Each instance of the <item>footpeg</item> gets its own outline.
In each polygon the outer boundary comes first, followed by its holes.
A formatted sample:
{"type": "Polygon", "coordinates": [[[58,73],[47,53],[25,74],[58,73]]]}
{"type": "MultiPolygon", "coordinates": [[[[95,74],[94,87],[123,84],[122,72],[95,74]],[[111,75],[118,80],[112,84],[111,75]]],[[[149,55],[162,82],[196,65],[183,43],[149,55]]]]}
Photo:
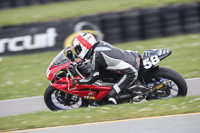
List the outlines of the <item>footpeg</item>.
{"type": "Polygon", "coordinates": [[[140,96],[136,96],[133,98],[133,102],[138,102],[142,101],[145,97],[146,96],[138,95],[140,96]]]}

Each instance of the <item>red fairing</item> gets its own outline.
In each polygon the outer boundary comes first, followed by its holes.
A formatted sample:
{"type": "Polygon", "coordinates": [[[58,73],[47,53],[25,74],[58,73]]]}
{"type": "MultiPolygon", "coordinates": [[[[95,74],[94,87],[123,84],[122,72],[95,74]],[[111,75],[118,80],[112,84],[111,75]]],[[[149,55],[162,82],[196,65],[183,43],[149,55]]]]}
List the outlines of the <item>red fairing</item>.
{"type": "MultiPolygon", "coordinates": [[[[70,78],[68,78],[69,82],[69,85],[68,82],[64,77],[60,79],[57,82],[53,83],[51,83],[51,85],[59,90],[60,90],[67,93],[79,95],[77,96],[90,100],[100,100],[106,96],[109,92],[112,87],[108,86],[104,86],[88,85],[82,84],[74,86],[72,84],[72,79],[70,78]],[[63,84],[66,83],[68,84],[63,84]]],[[[77,77],[74,78],[76,79],[81,79],[81,77],[79,76],[77,77]]]]}
{"type": "MultiPolygon", "coordinates": [[[[50,85],[57,89],[70,94],[78,95],[78,96],[88,100],[99,100],[99,101],[107,95],[112,87],[103,85],[91,85],[82,84],[74,86],[73,87],[72,80],[70,74],[68,76],[66,80],[66,77],[60,77],[60,79],[56,78],[60,71],[66,71],[66,73],[69,73],[69,69],[70,70],[74,69],[74,67],[70,67],[75,63],[77,63],[76,65],[78,64],[79,60],[76,60],[76,62],[72,62],[67,58],[66,57],[66,52],[72,48],[67,48],[63,50],[53,59],[53,60],[49,66],[46,73],[47,79],[51,81],[50,85]]],[[[77,39],[83,43],[87,48],[91,47],[92,45],[88,43],[82,37],[78,36],[77,39]]],[[[81,76],[78,76],[74,78],[77,79],[81,79],[81,76]]]]}
{"type": "Polygon", "coordinates": [[[71,67],[70,66],[70,62],[65,64],[60,65],[52,66],[54,67],[49,67],[47,70],[47,79],[51,81],[52,81],[54,74],[55,74],[61,70],[62,69],[71,67]]]}

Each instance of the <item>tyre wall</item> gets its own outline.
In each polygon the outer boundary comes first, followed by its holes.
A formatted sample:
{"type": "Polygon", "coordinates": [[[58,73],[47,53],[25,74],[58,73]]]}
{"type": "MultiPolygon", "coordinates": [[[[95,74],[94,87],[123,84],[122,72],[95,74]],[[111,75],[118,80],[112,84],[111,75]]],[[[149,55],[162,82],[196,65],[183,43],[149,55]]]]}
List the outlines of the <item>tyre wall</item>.
{"type": "MultiPolygon", "coordinates": [[[[56,50],[60,50],[64,47],[71,46],[73,39],[78,33],[86,30],[94,34],[99,40],[103,40],[107,41],[112,44],[117,44],[117,43],[148,39],[185,34],[194,33],[200,33],[200,2],[190,3],[192,4],[182,5],[169,6],[158,8],[146,8],[132,9],[124,11],[107,13],[100,14],[94,15],[83,16],[79,18],[67,19],[61,20],[42,23],[35,23],[23,25],[15,26],[6,26],[0,28],[0,55],[8,55],[21,54],[34,53],[46,51],[56,50]]],[[[23,3],[24,0],[19,0],[23,3]]],[[[37,3],[37,0],[33,1],[37,3]]],[[[42,0],[47,1],[49,0],[42,0]]]]}
{"type": "Polygon", "coordinates": [[[62,1],[74,1],[72,0],[0,0],[0,10],[12,8],[27,6],[30,6],[37,5],[50,3],[62,1]]]}

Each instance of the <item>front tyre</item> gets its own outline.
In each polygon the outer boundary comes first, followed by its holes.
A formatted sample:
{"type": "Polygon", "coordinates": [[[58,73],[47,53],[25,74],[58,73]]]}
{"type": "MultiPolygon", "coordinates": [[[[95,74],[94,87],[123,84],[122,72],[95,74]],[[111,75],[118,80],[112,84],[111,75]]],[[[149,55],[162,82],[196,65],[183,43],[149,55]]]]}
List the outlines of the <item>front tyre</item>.
{"type": "Polygon", "coordinates": [[[52,86],[48,86],[44,94],[44,99],[45,103],[49,109],[53,111],[60,110],[65,110],[87,106],[87,104],[85,100],[80,97],[63,92],[57,89],[52,86]]]}
{"type": "Polygon", "coordinates": [[[166,86],[159,89],[152,93],[148,96],[147,100],[154,99],[171,98],[179,96],[186,96],[187,94],[187,85],[185,80],[180,74],[173,70],[166,68],[160,68],[152,74],[148,76],[145,80],[146,80],[146,85],[147,83],[148,87],[152,86],[153,88],[156,84],[157,85],[162,82],[167,81],[167,82],[170,81],[166,86]]]}

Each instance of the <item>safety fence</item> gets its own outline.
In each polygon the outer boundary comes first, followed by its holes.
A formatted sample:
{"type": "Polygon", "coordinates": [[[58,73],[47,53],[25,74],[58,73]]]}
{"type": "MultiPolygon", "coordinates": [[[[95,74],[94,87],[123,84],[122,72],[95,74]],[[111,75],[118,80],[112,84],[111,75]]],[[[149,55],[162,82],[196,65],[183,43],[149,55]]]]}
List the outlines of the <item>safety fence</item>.
{"type": "Polygon", "coordinates": [[[3,9],[13,8],[27,6],[37,5],[50,3],[62,1],[75,1],[73,0],[0,0],[0,10],[3,9]]]}
{"type": "Polygon", "coordinates": [[[196,33],[200,32],[200,2],[183,5],[179,5],[169,6],[157,8],[147,8],[133,9],[124,11],[108,13],[93,15],[84,16],[79,18],[67,19],[49,22],[28,24],[24,25],[14,26],[8,26],[0,28],[0,55],[5,55],[33,53],[45,51],[58,50],[71,45],[73,39],[78,33],[86,30],[94,34],[99,40],[103,40],[107,41],[112,44],[131,41],[149,39],[170,36],[192,33],[196,33]]]}

